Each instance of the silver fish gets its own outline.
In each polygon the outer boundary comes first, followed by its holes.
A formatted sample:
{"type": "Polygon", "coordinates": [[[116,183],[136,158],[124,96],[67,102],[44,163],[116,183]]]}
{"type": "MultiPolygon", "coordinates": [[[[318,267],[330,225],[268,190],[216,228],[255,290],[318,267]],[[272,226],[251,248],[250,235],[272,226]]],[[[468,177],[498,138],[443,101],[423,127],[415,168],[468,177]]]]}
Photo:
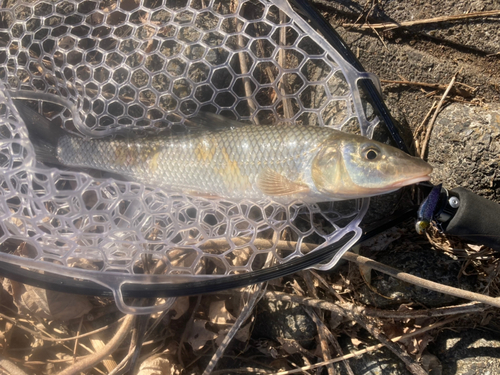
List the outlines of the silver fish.
{"type": "MultiPolygon", "coordinates": [[[[129,139],[85,139],[66,134],[55,135],[52,130],[52,139],[45,139],[52,144],[52,155],[46,150],[39,154],[39,160],[57,159],[59,163],[69,167],[88,168],[115,173],[140,182],[186,193],[238,200],[270,198],[283,202],[289,202],[298,198],[308,202],[331,201],[373,196],[390,192],[407,185],[428,180],[432,167],[423,160],[409,155],[393,147],[359,136],[323,127],[309,126],[256,126],[239,124],[211,114],[210,121],[229,122],[236,125],[212,131],[205,131],[171,137],[159,136],[133,140],[129,139]]],[[[34,144],[43,140],[43,136],[31,137],[34,144]]]]}

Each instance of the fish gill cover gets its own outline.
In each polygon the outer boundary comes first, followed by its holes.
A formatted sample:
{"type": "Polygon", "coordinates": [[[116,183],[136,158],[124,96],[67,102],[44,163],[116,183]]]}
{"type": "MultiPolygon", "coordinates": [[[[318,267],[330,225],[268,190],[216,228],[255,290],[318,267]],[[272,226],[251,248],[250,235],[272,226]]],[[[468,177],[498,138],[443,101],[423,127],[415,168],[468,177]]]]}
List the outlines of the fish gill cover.
{"type": "Polygon", "coordinates": [[[175,276],[215,277],[255,271],[299,257],[312,248],[304,244],[328,245],[355,231],[355,235],[324,268],[333,265],[360,235],[359,223],[367,209],[367,200],[307,204],[299,201],[286,205],[268,200],[235,202],[188,196],[133,182],[96,178],[84,173],[45,167],[38,163],[24,124],[10,98],[26,99],[29,105],[57,125],[90,136],[108,135],[127,128],[142,133],[185,128],[184,121],[202,111],[212,111],[234,119],[257,124],[292,123],[296,126],[307,125],[325,126],[370,135],[378,121],[377,117],[367,118],[361,106],[355,80],[368,77],[351,67],[285,0],[265,1],[215,0],[35,1],[5,0],[0,11],[0,80],[0,243],[4,244],[0,260],[37,269],[93,280],[114,289],[113,278],[117,273],[133,277],[147,273],[159,273],[175,281],[175,276]],[[7,243],[26,243],[13,253],[7,253],[7,243]],[[284,241],[297,245],[293,251],[281,245],[284,241]]]}

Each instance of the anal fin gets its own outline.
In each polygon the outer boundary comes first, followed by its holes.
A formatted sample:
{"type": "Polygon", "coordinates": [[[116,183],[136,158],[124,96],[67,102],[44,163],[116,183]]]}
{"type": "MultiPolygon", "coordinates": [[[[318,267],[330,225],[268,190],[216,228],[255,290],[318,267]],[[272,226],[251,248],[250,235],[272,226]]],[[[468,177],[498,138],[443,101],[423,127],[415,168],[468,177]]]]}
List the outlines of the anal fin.
{"type": "Polygon", "coordinates": [[[309,187],[304,184],[292,181],[286,177],[277,172],[270,169],[267,169],[260,173],[257,179],[257,185],[262,192],[267,195],[272,196],[278,196],[291,195],[301,193],[306,193],[310,191],[309,187]]]}

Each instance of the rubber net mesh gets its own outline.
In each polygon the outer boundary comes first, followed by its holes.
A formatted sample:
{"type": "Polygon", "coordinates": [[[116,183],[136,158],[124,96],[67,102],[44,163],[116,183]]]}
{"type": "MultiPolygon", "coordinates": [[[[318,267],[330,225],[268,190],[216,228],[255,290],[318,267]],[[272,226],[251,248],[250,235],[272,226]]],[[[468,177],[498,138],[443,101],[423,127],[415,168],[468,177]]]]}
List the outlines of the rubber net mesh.
{"type": "Polygon", "coordinates": [[[87,136],[107,135],[125,128],[142,133],[183,126],[185,119],[204,111],[212,111],[238,120],[262,124],[285,122],[323,126],[360,132],[359,109],[354,105],[355,73],[335,52],[285,1],[195,0],[20,1],[6,0],[0,10],[0,78],[3,83],[0,94],[0,222],[1,260],[55,272],[71,267],[88,271],[88,278],[92,280],[109,271],[136,275],[154,272],[169,275],[201,275],[213,277],[257,270],[301,256],[317,245],[324,246],[353,231],[359,235],[358,225],[367,207],[363,200],[308,205],[299,201],[285,206],[268,200],[235,202],[197,198],[131,182],[95,178],[85,173],[50,169],[39,164],[11,98],[23,99],[56,125],[87,136]],[[8,243],[21,245],[13,252],[8,243]]]}

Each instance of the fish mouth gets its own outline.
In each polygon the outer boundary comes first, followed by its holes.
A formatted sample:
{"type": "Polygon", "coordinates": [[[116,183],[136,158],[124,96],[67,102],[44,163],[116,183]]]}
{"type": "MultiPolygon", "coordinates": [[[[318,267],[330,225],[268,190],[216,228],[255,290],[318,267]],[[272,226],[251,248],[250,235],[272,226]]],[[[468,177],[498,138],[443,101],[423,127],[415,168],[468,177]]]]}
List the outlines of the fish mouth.
{"type": "Polygon", "coordinates": [[[398,188],[414,184],[425,181],[428,181],[432,178],[428,175],[423,176],[415,177],[414,178],[402,180],[403,181],[399,181],[391,185],[391,187],[398,188]]]}

